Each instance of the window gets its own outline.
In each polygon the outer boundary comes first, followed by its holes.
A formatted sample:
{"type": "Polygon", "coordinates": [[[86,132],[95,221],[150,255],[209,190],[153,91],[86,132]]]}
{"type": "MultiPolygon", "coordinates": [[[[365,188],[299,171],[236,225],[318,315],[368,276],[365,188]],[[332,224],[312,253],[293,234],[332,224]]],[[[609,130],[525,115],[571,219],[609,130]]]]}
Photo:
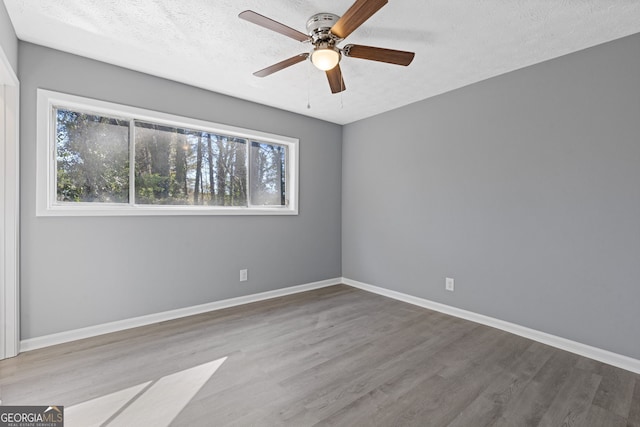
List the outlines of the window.
{"type": "Polygon", "coordinates": [[[39,89],[38,94],[38,142],[37,215],[159,215],[238,214],[297,214],[298,139],[237,128],[39,89]]]}

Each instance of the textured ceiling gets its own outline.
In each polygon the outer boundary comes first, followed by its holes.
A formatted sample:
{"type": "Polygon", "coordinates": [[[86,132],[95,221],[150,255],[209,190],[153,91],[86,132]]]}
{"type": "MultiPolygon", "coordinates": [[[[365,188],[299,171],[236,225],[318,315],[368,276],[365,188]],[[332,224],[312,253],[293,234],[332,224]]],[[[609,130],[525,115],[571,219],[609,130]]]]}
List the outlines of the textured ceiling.
{"type": "Polygon", "coordinates": [[[640,32],[640,0],[392,0],[341,44],[354,43],[417,52],[409,68],[353,58],[343,58],[341,65],[347,89],[343,94],[331,94],[324,74],[306,61],[264,78],[253,77],[253,72],[309,49],[307,45],[239,19],[238,12],[250,9],[304,32],[307,19],[317,12],[329,12],[341,15],[351,6],[353,0],[68,0],[3,0],[20,39],[260,103],[341,124],[349,123],[494,76],[618,38],[640,32]]]}

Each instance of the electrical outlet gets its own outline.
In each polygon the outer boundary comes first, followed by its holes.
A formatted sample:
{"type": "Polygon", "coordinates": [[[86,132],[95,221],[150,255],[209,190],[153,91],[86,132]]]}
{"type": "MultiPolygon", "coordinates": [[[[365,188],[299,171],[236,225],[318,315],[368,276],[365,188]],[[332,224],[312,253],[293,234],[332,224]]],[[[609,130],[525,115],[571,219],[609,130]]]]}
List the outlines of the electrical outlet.
{"type": "Polygon", "coordinates": [[[240,272],[240,281],[247,281],[248,279],[248,270],[246,269],[241,269],[240,272]]]}
{"type": "Polygon", "coordinates": [[[445,281],[445,289],[449,291],[454,291],[454,279],[452,278],[446,278],[445,281]]]}

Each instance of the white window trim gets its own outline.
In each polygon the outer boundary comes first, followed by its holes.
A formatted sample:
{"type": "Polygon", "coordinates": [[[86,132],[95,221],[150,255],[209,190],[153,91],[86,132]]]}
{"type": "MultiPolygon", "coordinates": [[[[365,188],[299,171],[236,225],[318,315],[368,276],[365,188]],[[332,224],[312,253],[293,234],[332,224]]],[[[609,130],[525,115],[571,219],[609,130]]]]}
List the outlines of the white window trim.
{"type": "MultiPolygon", "coordinates": [[[[41,89],[37,89],[37,145],[36,216],[114,216],[201,215],[298,215],[299,139],[246,129],[129,106],[72,95],[41,89]],[[287,164],[287,206],[251,206],[245,207],[229,206],[155,205],[88,203],[61,203],[56,200],[55,175],[55,120],[53,112],[54,106],[61,106],[115,117],[148,121],[159,124],[239,137],[244,139],[283,145],[288,147],[287,164]]],[[[135,151],[130,147],[131,152],[135,151]]]]}

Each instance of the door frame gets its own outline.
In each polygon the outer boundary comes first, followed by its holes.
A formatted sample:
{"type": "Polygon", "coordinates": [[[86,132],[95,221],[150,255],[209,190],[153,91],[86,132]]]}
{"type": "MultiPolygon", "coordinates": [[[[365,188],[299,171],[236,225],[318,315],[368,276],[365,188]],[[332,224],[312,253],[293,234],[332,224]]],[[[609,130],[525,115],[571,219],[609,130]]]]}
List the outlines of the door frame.
{"type": "Polygon", "coordinates": [[[16,356],[19,352],[20,329],[19,322],[20,317],[19,304],[19,93],[19,81],[3,50],[0,47],[0,207],[0,359],[16,356]]]}

